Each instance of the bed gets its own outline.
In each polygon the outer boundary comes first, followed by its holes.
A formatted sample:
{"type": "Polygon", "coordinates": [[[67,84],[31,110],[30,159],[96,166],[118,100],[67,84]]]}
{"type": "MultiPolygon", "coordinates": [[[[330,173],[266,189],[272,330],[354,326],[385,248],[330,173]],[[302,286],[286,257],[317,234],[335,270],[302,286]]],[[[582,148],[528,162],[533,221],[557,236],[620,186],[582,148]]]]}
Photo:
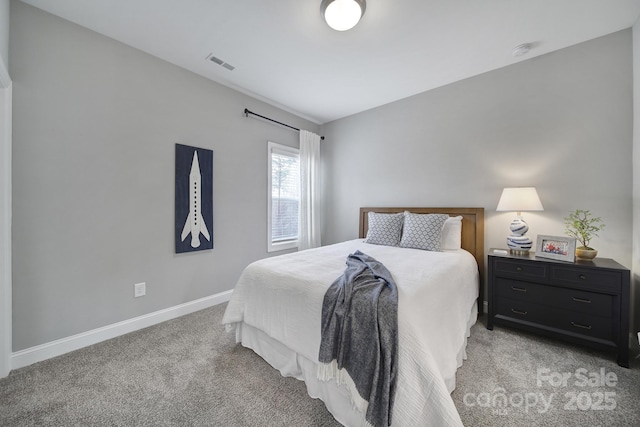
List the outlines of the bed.
{"type": "Polygon", "coordinates": [[[227,330],[235,332],[237,342],[253,350],[284,376],[290,376],[305,381],[309,396],[322,400],[335,419],[347,427],[363,425],[363,414],[352,405],[348,391],[334,382],[317,380],[317,371],[323,297],[327,289],[345,269],[347,255],[359,250],[382,262],[394,277],[398,290],[398,370],[393,419],[393,426],[462,426],[461,421],[450,394],[455,387],[455,372],[465,358],[466,341],[471,327],[476,321],[481,305],[484,251],[483,228],[484,210],[479,208],[360,208],[359,239],[260,260],[249,265],[242,273],[223,317],[227,330]],[[447,214],[452,218],[461,217],[460,249],[439,252],[366,243],[370,215],[402,213],[406,211],[416,214],[447,214]]]}

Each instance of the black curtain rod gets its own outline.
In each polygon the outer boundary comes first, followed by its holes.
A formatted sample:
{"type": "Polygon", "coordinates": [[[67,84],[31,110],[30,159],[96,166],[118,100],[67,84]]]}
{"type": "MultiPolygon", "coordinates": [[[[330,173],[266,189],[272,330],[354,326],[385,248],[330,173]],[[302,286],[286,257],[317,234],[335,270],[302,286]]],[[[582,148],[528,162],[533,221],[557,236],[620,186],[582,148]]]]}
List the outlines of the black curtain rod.
{"type": "MultiPolygon", "coordinates": [[[[245,116],[248,117],[249,114],[256,116],[261,118],[278,124],[289,128],[299,132],[301,130],[300,129],[278,121],[264,116],[253,112],[245,108],[244,111],[245,116]]],[[[324,136],[321,136],[320,139],[324,141],[324,136]]]]}

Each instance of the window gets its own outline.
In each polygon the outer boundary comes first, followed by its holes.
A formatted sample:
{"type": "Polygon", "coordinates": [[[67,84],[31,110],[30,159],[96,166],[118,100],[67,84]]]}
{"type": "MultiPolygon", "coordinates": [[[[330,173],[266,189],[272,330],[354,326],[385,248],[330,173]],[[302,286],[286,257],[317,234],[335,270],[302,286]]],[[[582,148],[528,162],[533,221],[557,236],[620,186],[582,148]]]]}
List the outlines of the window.
{"type": "Polygon", "coordinates": [[[271,142],[268,142],[268,178],[269,182],[268,201],[268,252],[294,248],[298,247],[300,190],[299,153],[298,149],[271,142]]]}

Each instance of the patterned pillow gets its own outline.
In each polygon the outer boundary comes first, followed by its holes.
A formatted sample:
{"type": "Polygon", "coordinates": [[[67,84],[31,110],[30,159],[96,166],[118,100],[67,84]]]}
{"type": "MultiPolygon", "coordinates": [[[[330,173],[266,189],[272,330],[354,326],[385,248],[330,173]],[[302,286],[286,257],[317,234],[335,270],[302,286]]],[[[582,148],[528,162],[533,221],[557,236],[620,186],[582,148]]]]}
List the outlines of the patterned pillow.
{"type": "Polygon", "coordinates": [[[403,213],[393,214],[384,214],[372,212],[368,212],[368,230],[365,243],[390,246],[398,246],[401,238],[404,217],[403,213]]]}
{"type": "Polygon", "coordinates": [[[415,214],[405,211],[404,229],[399,247],[420,249],[432,251],[441,251],[441,235],[444,222],[450,217],[446,214],[415,214]]]}

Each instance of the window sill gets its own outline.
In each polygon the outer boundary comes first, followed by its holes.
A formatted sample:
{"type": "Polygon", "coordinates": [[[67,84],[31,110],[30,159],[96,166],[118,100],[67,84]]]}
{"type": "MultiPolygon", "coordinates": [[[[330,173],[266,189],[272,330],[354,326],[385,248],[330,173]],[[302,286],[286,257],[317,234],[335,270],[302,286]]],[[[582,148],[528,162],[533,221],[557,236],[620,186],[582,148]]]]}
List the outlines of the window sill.
{"type": "Polygon", "coordinates": [[[291,249],[297,249],[298,247],[298,241],[291,241],[293,242],[273,243],[269,244],[267,250],[267,252],[274,252],[286,250],[291,249]]]}

